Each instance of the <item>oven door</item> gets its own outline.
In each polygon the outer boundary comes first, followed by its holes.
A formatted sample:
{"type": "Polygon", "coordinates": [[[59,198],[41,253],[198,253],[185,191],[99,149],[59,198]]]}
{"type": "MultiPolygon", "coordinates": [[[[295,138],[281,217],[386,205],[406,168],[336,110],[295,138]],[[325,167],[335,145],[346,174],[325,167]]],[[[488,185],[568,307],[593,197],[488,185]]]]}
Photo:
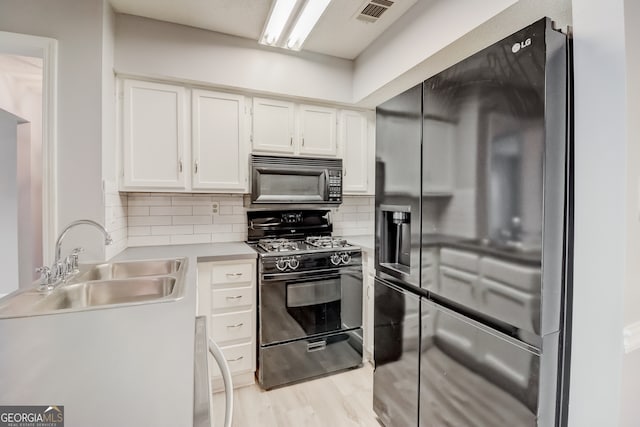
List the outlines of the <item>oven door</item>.
{"type": "Polygon", "coordinates": [[[352,266],[313,272],[302,272],[267,274],[262,274],[259,289],[259,333],[261,345],[270,345],[327,333],[357,329],[362,326],[362,273],[361,266],[352,266]]]}
{"type": "Polygon", "coordinates": [[[310,168],[300,169],[265,167],[253,167],[252,180],[252,203],[285,203],[289,204],[310,203],[328,203],[328,174],[326,168],[310,168]]]}

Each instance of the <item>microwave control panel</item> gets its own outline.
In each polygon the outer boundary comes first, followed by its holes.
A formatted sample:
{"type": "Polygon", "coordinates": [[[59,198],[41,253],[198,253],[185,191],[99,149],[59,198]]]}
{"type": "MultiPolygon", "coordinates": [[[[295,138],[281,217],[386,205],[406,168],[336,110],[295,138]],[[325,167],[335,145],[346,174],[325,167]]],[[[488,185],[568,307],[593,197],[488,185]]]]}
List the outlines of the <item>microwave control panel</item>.
{"type": "Polygon", "coordinates": [[[328,187],[328,202],[342,202],[342,170],[329,170],[328,173],[329,178],[328,187]]]}

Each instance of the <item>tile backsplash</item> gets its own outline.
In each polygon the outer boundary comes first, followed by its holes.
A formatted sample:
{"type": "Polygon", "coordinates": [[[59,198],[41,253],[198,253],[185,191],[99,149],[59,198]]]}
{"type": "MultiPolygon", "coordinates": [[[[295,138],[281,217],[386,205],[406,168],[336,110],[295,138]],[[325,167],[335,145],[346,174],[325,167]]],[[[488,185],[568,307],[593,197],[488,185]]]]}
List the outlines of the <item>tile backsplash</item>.
{"type": "Polygon", "coordinates": [[[128,218],[127,207],[128,198],[126,194],[117,192],[117,186],[114,182],[104,181],[104,188],[105,222],[105,226],[110,233],[113,240],[112,244],[105,247],[105,259],[109,259],[126,249],[128,232],[127,227],[127,222],[128,218]]]}
{"type": "Polygon", "coordinates": [[[338,236],[374,235],[374,228],[375,196],[344,196],[342,205],[332,209],[332,216],[334,228],[333,235],[338,236]]]}
{"type": "MultiPolygon", "coordinates": [[[[247,239],[247,221],[243,195],[215,195],[152,193],[121,193],[126,202],[122,205],[126,210],[127,214],[124,220],[127,232],[125,238],[126,246],[140,246],[243,241],[247,239]]],[[[332,209],[332,217],[334,225],[334,235],[343,236],[373,234],[374,224],[374,196],[345,196],[342,206],[332,209]]]]}
{"type": "Polygon", "coordinates": [[[246,240],[247,219],[242,195],[216,195],[149,193],[128,193],[128,246],[142,246],[240,241],[246,240]]]}

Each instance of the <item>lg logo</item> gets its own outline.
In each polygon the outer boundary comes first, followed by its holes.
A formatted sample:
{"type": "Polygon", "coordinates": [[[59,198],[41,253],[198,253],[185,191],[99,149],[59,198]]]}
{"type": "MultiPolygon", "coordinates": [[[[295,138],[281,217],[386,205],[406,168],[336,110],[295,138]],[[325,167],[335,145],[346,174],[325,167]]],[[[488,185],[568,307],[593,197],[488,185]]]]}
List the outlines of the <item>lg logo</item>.
{"type": "Polygon", "coordinates": [[[512,51],[514,54],[521,50],[531,45],[531,38],[528,38],[522,42],[516,43],[512,46],[512,51]]]}

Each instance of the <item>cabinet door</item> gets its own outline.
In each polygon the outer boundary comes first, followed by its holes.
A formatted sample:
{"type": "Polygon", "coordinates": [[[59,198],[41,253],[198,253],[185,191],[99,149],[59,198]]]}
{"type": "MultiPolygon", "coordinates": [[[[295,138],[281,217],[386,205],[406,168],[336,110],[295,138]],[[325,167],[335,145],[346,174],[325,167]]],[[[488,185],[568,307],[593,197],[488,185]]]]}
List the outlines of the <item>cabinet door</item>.
{"type": "Polygon", "coordinates": [[[369,188],[369,168],[375,165],[369,163],[370,159],[369,152],[369,145],[367,117],[364,113],[353,111],[343,110],[340,115],[340,123],[339,144],[343,160],[343,193],[348,194],[352,193],[359,194],[363,194],[368,192],[369,188]]]}
{"type": "Polygon", "coordinates": [[[253,98],[253,122],[252,145],[253,151],[258,151],[282,153],[294,153],[294,104],[290,102],[258,98],[253,98]]]}
{"type": "Polygon", "coordinates": [[[335,156],[337,154],[336,133],[336,110],[332,108],[308,105],[299,105],[299,150],[300,154],[335,156]]]}
{"type": "Polygon", "coordinates": [[[177,190],[186,188],[184,158],[189,154],[185,152],[185,88],[141,81],[128,80],[124,82],[123,115],[123,157],[124,173],[123,188],[128,189],[168,189],[177,190]]]}
{"type": "Polygon", "coordinates": [[[245,128],[245,103],[244,96],[200,90],[192,90],[192,124],[193,152],[192,187],[196,190],[218,190],[228,192],[247,192],[248,174],[247,142],[245,128]]]}

